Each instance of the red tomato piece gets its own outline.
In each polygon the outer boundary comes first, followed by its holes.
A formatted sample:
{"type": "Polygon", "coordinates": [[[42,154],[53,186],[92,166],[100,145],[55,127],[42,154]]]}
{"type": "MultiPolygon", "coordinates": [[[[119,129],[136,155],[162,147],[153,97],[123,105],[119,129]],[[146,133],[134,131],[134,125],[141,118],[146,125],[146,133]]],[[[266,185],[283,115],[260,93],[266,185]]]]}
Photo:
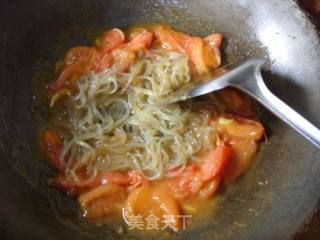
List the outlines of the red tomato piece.
{"type": "Polygon", "coordinates": [[[209,181],[205,183],[204,184],[201,188],[198,195],[202,199],[207,199],[211,198],[214,194],[218,192],[221,180],[221,176],[219,175],[209,181]]]}
{"type": "Polygon", "coordinates": [[[103,185],[93,189],[91,191],[81,194],[78,200],[81,208],[84,214],[84,217],[91,219],[101,219],[110,215],[120,212],[127,198],[127,193],[124,187],[114,184],[106,184],[108,185],[103,185]]]}
{"type": "Polygon", "coordinates": [[[101,72],[111,67],[113,63],[113,59],[111,54],[106,52],[101,52],[100,55],[100,57],[96,67],[96,72],[101,72]]]}
{"type": "MultiPolygon", "coordinates": [[[[196,37],[189,36],[189,35],[172,30],[170,27],[159,25],[155,29],[156,42],[160,43],[160,46],[165,49],[176,51],[186,54],[189,58],[189,60],[195,71],[194,72],[199,75],[202,75],[208,72],[211,68],[215,68],[219,66],[221,62],[220,52],[217,47],[210,47],[209,42],[205,42],[203,39],[196,37]]],[[[218,40],[216,35],[214,40],[218,40]]],[[[209,41],[212,37],[208,38],[209,41]]]]}
{"type": "Polygon", "coordinates": [[[111,52],[112,50],[117,48],[121,46],[125,41],[125,36],[123,32],[119,29],[118,28],[114,28],[114,29],[108,31],[103,34],[101,38],[99,38],[98,43],[99,41],[98,45],[104,53],[105,52],[111,52]]]}
{"type": "Polygon", "coordinates": [[[120,71],[125,72],[129,71],[130,68],[133,63],[135,62],[136,56],[135,52],[128,50],[120,48],[121,49],[116,49],[111,52],[111,55],[116,68],[120,71]]]}
{"type": "Polygon", "coordinates": [[[68,66],[74,63],[79,62],[83,63],[84,64],[90,64],[96,62],[98,53],[96,49],[92,47],[82,46],[78,46],[70,49],[67,53],[64,60],[65,65],[68,66]]]}
{"type": "Polygon", "coordinates": [[[256,121],[240,117],[235,117],[231,115],[224,115],[219,118],[217,122],[218,131],[224,136],[228,139],[240,138],[245,139],[251,139],[256,141],[260,140],[264,133],[264,128],[261,123],[260,123],[256,121]]]}
{"type": "Polygon", "coordinates": [[[186,51],[184,46],[189,39],[190,38],[186,35],[181,33],[181,34],[173,30],[169,27],[161,25],[160,25],[155,28],[154,33],[155,31],[156,41],[158,41],[159,42],[161,47],[165,49],[176,51],[183,53],[187,52],[186,51]]]}
{"type": "Polygon", "coordinates": [[[44,151],[50,163],[55,169],[60,170],[62,169],[60,161],[60,156],[63,144],[61,139],[57,132],[53,129],[52,128],[48,128],[43,131],[41,139],[41,144],[44,151]]]}
{"type": "Polygon", "coordinates": [[[196,165],[189,165],[184,171],[177,176],[176,177],[168,178],[167,180],[169,185],[172,189],[177,199],[183,199],[189,197],[189,196],[197,194],[203,183],[203,178],[198,166],[196,165]]]}
{"type": "Polygon", "coordinates": [[[218,97],[223,101],[230,112],[243,117],[256,119],[256,116],[251,103],[247,98],[245,98],[247,97],[237,90],[232,88],[227,88],[217,92],[218,97]]]}
{"type": "Polygon", "coordinates": [[[208,67],[207,69],[206,61],[204,55],[204,46],[203,41],[201,38],[193,37],[188,42],[185,47],[187,55],[189,56],[189,60],[190,62],[196,70],[196,72],[200,75],[202,75],[208,72],[208,67]]]}
{"type": "Polygon", "coordinates": [[[126,30],[127,41],[129,41],[129,42],[135,38],[135,37],[144,32],[150,31],[146,28],[140,27],[131,27],[127,32],[126,30]]]}
{"type": "MultiPolygon", "coordinates": [[[[128,196],[124,210],[124,217],[126,221],[129,225],[133,223],[130,217],[139,215],[143,217],[143,224],[142,229],[145,229],[146,224],[145,221],[150,215],[152,215],[162,220],[164,216],[172,216],[170,227],[173,227],[173,230],[178,230],[181,225],[181,219],[179,218],[180,212],[180,208],[178,203],[167,184],[163,182],[159,182],[152,185],[144,185],[132,191],[128,196]]],[[[164,223],[159,222],[160,228],[164,223]]]]}
{"type": "Polygon", "coordinates": [[[229,184],[233,182],[247,170],[251,165],[253,157],[255,154],[257,150],[257,144],[254,140],[250,139],[238,139],[230,141],[230,146],[232,147],[234,154],[232,158],[227,163],[225,167],[225,169],[223,173],[223,180],[225,184],[229,184]]]}
{"type": "Polygon", "coordinates": [[[223,38],[222,34],[218,33],[214,33],[212,34],[211,34],[204,38],[204,41],[208,43],[211,47],[215,47],[219,49],[221,46],[221,45],[223,38]]]}
{"type": "Polygon", "coordinates": [[[151,46],[153,38],[153,33],[149,31],[143,31],[132,39],[131,41],[125,44],[124,49],[129,51],[136,52],[140,50],[147,49],[151,46]]]}
{"type": "Polygon", "coordinates": [[[220,175],[222,173],[225,166],[229,159],[231,158],[232,154],[232,149],[228,146],[226,144],[222,143],[216,148],[210,151],[210,153],[206,156],[201,165],[201,170],[204,182],[210,180],[216,176],[220,175]]]}
{"type": "Polygon", "coordinates": [[[133,170],[128,172],[119,171],[115,171],[103,173],[98,173],[96,177],[91,181],[88,182],[86,178],[82,175],[78,173],[78,177],[80,180],[80,182],[75,182],[71,180],[66,179],[65,175],[58,175],[54,180],[54,184],[58,187],[64,190],[69,190],[75,188],[92,189],[97,187],[101,185],[110,184],[110,183],[115,184],[122,186],[129,187],[132,189],[136,188],[148,182],[147,180],[142,177],[139,173],[133,170]]]}

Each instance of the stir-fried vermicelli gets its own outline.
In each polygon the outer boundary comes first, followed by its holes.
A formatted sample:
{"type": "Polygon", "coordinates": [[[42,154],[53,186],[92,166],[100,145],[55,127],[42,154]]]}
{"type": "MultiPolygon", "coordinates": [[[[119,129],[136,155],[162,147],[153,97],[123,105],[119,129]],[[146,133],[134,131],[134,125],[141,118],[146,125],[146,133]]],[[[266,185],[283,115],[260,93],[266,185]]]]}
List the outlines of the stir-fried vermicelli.
{"type": "Polygon", "coordinates": [[[161,53],[152,51],[152,58],[147,58],[143,55],[132,67],[129,72],[125,73],[120,72],[114,67],[100,73],[91,73],[81,78],[77,83],[77,89],[68,102],[68,116],[72,121],[74,128],[69,138],[65,140],[60,160],[66,165],[65,173],[76,181],[78,180],[76,170],[85,165],[90,173],[91,179],[95,177],[97,173],[116,170],[136,170],[148,179],[156,179],[161,177],[170,170],[177,167],[184,168],[191,157],[202,150],[206,151],[214,145],[215,131],[209,124],[209,113],[203,112],[195,112],[192,108],[192,102],[185,104],[174,103],[161,105],[161,101],[168,98],[169,94],[191,82],[187,57],[183,54],[172,52],[161,53]],[[66,162],[67,156],[71,161],[66,162]]]}

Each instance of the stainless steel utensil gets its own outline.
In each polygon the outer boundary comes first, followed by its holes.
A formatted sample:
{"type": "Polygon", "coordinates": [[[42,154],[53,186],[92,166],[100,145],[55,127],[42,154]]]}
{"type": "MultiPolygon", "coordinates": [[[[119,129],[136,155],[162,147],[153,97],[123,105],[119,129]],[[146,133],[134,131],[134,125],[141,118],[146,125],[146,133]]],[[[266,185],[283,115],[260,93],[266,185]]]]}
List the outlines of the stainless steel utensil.
{"type": "Polygon", "coordinates": [[[265,60],[256,58],[257,59],[251,59],[239,65],[233,66],[228,66],[219,71],[220,75],[212,80],[198,86],[197,86],[175,100],[183,100],[199,96],[231,86],[239,89],[250,95],[272,112],[292,127],[320,149],[320,130],[308,121],[298,113],[277,97],[268,89],[264,82],[260,71],[262,66],[265,62],[265,60]]]}

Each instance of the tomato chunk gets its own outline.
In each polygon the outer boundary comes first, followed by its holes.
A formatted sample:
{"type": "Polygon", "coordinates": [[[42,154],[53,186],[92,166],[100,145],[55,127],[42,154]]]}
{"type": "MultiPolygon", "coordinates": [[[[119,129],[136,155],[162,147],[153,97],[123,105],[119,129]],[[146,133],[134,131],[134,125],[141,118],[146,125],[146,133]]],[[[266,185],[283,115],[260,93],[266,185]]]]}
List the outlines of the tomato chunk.
{"type": "Polygon", "coordinates": [[[144,185],[134,190],[129,194],[124,210],[124,216],[126,221],[129,225],[133,223],[132,221],[132,217],[137,216],[142,216],[144,222],[144,226],[142,226],[142,229],[147,229],[146,220],[151,216],[156,217],[159,221],[159,226],[163,226],[163,220],[165,216],[171,216],[171,221],[169,226],[174,230],[178,230],[181,225],[181,222],[179,218],[180,210],[178,203],[175,199],[170,189],[164,182],[159,182],[152,185],[144,185]]]}
{"type": "Polygon", "coordinates": [[[129,28],[126,32],[126,37],[128,42],[129,40],[129,42],[135,38],[135,37],[144,32],[148,32],[149,30],[147,28],[141,27],[133,27],[129,28]]]}
{"type": "Polygon", "coordinates": [[[102,185],[86,193],[81,194],[78,200],[84,216],[90,219],[100,219],[113,214],[120,212],[125,202],[127,197],[127,193],[124,187],[114,184],[108,184],[106,185],[102,185]]]}
{"type": "Polygon", "coordinates": [[[97,58],[97,51],[96,49],[92,47],[82,46],[78,46],[70,49],[67,53],[64,60],[65,65],[68,66],[74,63],[79,62],[83,63],[84,64],[91,64],[95,62],[97,58]]]}
{"type": "Polygon", "coordinates": [[[185,46],[186,52],[189,57],[189,60],[196,70],[196,72],[200,75],[204,74],[208,72],[208,70],[205,58],[204,51],[205,50],[204,47],[203,41],[201,38],[193,37],[194,38],[190,38],[190,39],[185,46]]]}
{"type": "Polygon", "coordinates": [[[136,52],[140,50],[146,49],[150,47],[152,43],[153,37],[153,33],[149,31],[143,31],[132,39],[131,41],[125,44],[124,49],[130,51],[136,52]]]}
{"type": "Polygon", "coordinates": [[[214,69],[220,66],[221,62],[221,56],[220,51],[219,49],[215,47],[211,47],[209,44],[205,43],[204,44],[203,51],[204,57],[203,55],[204,61],[206,65],[209,69],[213,68],[214,69]]]}
{"type": "Polygon", "coordinates": [[[121,46],[125,41],[125,36],[123,32],[119,29],[118,28],[114,28],[114,29],[108,31],[103,34],[102,37],[98,38],[97,41],[97,46],[101,48],[103,52],[111,52],[112,50],[117,48],[121,46]]]}
{"type": "Polygon", "coordinates": [[[194,164],[190,165],[183,171],[179,175],[175,177],[168,178],[167,181],[177,199],[181,200],[198,194],[204,198],[211,196],[216,192],[218,188],[220,183],[220,179],[226,165],[232,155],[232,149],[228,146],[223,143],[216,148],[210,151],[203,159],[199,159],[201,165],[194,164]],[[213,181],[210,183],[208,182],[213,181]]]}
{"type": "Polygon", "coordinates": [[[111,67],[113,63],[113,59],[111,54],[109,53],[103,52],[99,54],[101,55],[100,56],[96,66],[96,72],[101,72],[111,67]]]}
{"type": "Polygon", "coordinates": [[[80,182],[76,182],[71,179],[67,179],[64,175],[60,174],[53,180],[53,184],[59,188],[68,191],[74,189],[86,190],[90,190],[97,187],[101,185],[111,184],[115,184],[126,187],[129,187],[129,189],[134,189],[144,184],[148,183],[148,181],[142,177],[139,173],[133,170],[128,172],[120,171],[115,171],[102,173],[98,173],[96,177],[92,181],[88,181],[82,174],[78,174],[78,178],[80,179],[80,182]]]}
{"type": "Polygon", "coordinates": [[[162,25],[160,25],[155,28],[154,33],[155,31],[156,41],[158,41],[159,42],[161,47],[168,50],[178,51],[182,53],[186,52],[185,48],[185,44],[189,41],[189,36],[185,34],[181,33],[179,33],[171,29],[170,27],[162,25]]]}
{"type": "Polygon", "coordinates": [[[212,47],[220,48],[221,46],[221,45],[223,38],[222,34],[218,33],[215,33],[211,34],[204,38],[205,43],[206,42],[212,47]]]}
{"type": "Polygon", "coordinates": [[[93,71],[97,68],[97,64],[99,59],[99,54],[95,48],[89,47],[85,47],[81,46],[70,49],[65,58],[65,67],[60,74],[57,80],[48,84],[48,89],[54,91],[58,90],[64,87],[71,89],[73,89],[77,80],[83,75],[91,71],[93,71]]]}
{"type": "MultiPolygon", "coordinates": [[[[201,75],[207,73],[211,68],[215,68],[219,66],[221,62],[220,52],[217,46],[210,45],[210,39],[212,38],[207,38],[207,41],[197,37],[193,37],[183,33],[178,32],[173,30],[169,27],[161,25],[155,28],[155,35],[157,40],[162,48],[166,49],[180,52],[186,54],[189,58],[189,60],[194,69],[196,74],[201,75]]],[[[220,40],[222,41],[222,37],[220,40]]]]}
{"type": "Polygon", "coordinates": [[[110,172],[104,173],[99,173],[95,179],[89,185],[89,187],[94,187],[98,185],[100,185],[112,183],[124,186],[129,184],[131,179],[130,178],[126,172],[118,171],[114,171],[110,172]]]}
{"type": "Polygon", "coordinates": [[[193,165],[189,165],[182,173],[175,177],[169,178],[167,180],[169,185],[172,189],[176,198],[179,199],[184,199],[190,196],[193,196],[197,194],[201,187],[203,183],[204,182],[203,177],[198,166],[194,164],[193,165]]]}
{"type": "Polygon", "coordinates": [[[256,141],[260,140],[263,135],[264,131],[262,124],[256,121],[244,118],[238,117],[234,117],[230,115],[226,115],[221,117],[220,117],[217,122],[218,131],[222,133],[223,133],[223,135],[230,139],[238,138],[242,138],[251,139],[256,141]]]}
{"type": "Polygon", "coordinates": [[[43,131],[41,138],[41,142],[42,148],[47,156],[48,160],[53,167],[58,170],[62,170],[62,167],[60,161],[60,156],[63,144],[61,139],[57,132],[53,129],[52,128],[48,128],[43,131]]]}
{"type": "Polygon", "coordinates": [[[53,91],[58,90],[65,87],[71,89],[72,89],[76,80],[87,71],[85,65],[82,63],[75,63],[66,67],[61,73],[56,81],[48,84],[48,89],[53,91]]]}
{"type": "Polygon", "coordinates": [[[239,117],[235,117],[231,115],[224,115],[218,119],[216,125],[221,136],[223,136],[224,140],[228,142],[232,149],[234,153],[232,157],[228,162],[223,173],[223,180],[226,185],[233,182],[240,176],[250,167],[253,157],[257,150],[257,141],[260,140],[264,133],[264,129],[262,125],[258,122],[253,120],[248,119],[239,117]]]}
{"type": "Polygon", "coordinates": [[[116,68],[120,71],[125,72],[126,72],[130,69],[131,65],[135,62],[136,56],[135,52],[128,50],[123,49],[119,48],[121,49],[116,49],[112,51],[111,55],[116,68]]]}
{"type": "Polygon", "coordinates": [[[234,155],[226,165],[225,169],[223,173],[223,181],[225,184],[229,184],[233,182],[245,172],[251,165],[254,156],[257,150],[257,144],[254,140],[250,139],[236,139],[238,140],[234,140],[230,141],[230,144],[234,152],[234,155]]]}
{"type": "Polygon", "coordinates": [[[111,183],[123,186],[125,186],[129,185],[131,180],[127,173],[126,172],[116,171],[111,171],[113,172],[99,173],[98,173],[96,177],[91,181],[88,181],[83,175],[79,174],[78,175],[79,180],[80,178],[80,182],[76,182],[71,179],[67,179],[64,175],[59,175],[55,178],[54,182],[57,186],[57,187],[61,188],[65,190],[69,190],[73,188],[79,188],[92,189],[99,186],[100,185],[110,184],[111,183]]]}
{"type": "Polygon", "coordinates": [[[232,88],[227,88],[217,92],[218,97],[224,102],[226,106],[228,111],[232,113],[246,118],[250,118],[255,119],[256,115],[253,109],[252,103],[246,97],[246,96],[237,90],[232,88]]]}
{"type": "Polygon", "coordinates": [[[202,164],[201,165],[201,173],[202,171],[204,181],[208,181],[222,173],[226,164],[231,157],[232,155],[232,149],[228,146],[226,144],[222,143],[216,148],[210,151],[210,152],[204,160],[202,164]]]}
{"type": "Polygon", "coordinates": [[[219,189],[220,184],[221,180],[221,176],[219,175],[218,175],[204,184],[201,188],[198,195],[202,199],[208,199],[212,197],[219,189]]]}

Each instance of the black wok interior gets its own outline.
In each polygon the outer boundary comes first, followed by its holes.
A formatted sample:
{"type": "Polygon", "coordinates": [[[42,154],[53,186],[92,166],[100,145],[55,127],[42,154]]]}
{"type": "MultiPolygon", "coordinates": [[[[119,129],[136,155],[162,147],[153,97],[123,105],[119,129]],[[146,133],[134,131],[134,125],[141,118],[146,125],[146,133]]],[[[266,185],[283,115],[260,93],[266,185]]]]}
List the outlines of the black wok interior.
{"type": "MultiPolygon", "coordinates": [[[[304,13],[294,1],[262,0],[223,0],[201,0],[197,1],[187,0],[132,1],[116,0],[79,0],[75,1],[57,0],[46,1],[38,0],[12,0],[1,2],[0,17],[2,24],[0,39],[0,186],[1,191],[0,204],[0,239],[141,239],[133,233],[120,236],[110,227],[97,227],[80,219],[75,210],[75,203],[54,189],[48,188],[46,179],[52,173],[37,151],[37,135],[39,127],[46,116],[46,111],[33,103],[32,82],[42,74],[49,80],[53,80],[53,71],[54,65],[64,51],[75,45],[90,44],[97,30],[112,27],[125,27],[138,23],[165,22],[180,30],[197,35],[205,35],[214,29],[227,37],[223,45],[225,62],[237,62],[252,57],[263,57],[268,59],[263,75],[267,84],[274,93],[319,127],[320,123],[319,105],[320,101],[320,42],[317,32],[304,13]],[[41,69],[48,69],[44,74],[41,69]]],[[[309,219],[315,210],[320,194],[320,151],[267,111],[259,107],[260,118],[268,130],[269,138],[262,146],[250,171],[233,186],[224,193],[226,198],[210,217],[200,222],[185,232],[161,237],[167,239],[291,239],[309,219]]]]}

